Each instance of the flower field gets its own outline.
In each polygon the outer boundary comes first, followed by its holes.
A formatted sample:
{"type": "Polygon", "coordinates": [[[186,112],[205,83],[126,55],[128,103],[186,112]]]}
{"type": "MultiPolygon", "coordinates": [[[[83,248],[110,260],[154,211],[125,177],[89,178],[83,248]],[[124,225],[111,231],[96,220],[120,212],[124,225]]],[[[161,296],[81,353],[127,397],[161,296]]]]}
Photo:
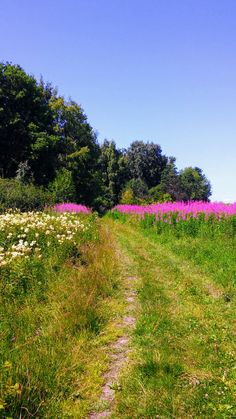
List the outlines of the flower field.
{"type": "MultiPolygon", "coordinates": [[[[103,263],[104,258],[112,260],[108,254],[110,250],[100,242],[100,232],[98,219],[86,208],[76,208],[77,212],[61,212],[16,212],[9,212],[0,215],[0,317],[1,321],[0,338],[0,417],[31,417],[40,412],[40,417],[47,413],[51,417],[60,417],[60,404],[69,391],[73,392],[78,371],[91,361],[88,352],[83,362],[84,352],[74,358],[73,352],[81,337],[84,346],[92,339],[93,328],[97,328],[99,304],[98,297],[101,301],[112,288],[112,265],[103,263]],[[69,368],[73,359],[73,370],[69,368]]],[[[79,346],[74,353],[80,353],[79,346]]]]}
{"type": "Polygon", "coordinates": [[[145,228],[154,227],[156,233],[173,234],[177,236],[208,236],[215,237],[224,234],[230,237],[234,237],[236,233],[236,203],[232,204],[197,202],[196,201],[186,203],[182,202],[168,203],[153,204],[145,206],[133,205],[118,205],[114,207],[111,214],[114,219],[118,219],[123,218],[125,222],[127,217],[135,223],[140,225],[145,228]]]}
{"type": "Polygon", "coordinates": [[[72,203],[62,203],[54,206],[54,210],[57,212],[61,212],[78,213],[88,214],[91,213],[90,209],[84,205],[72,203]]]}
{"type": "Polygon", "coordinates": [[[117,205],[109,215],[114,220],[120,242],[133,262],[132,274],[142,278],[139,290],[141,309],[135,333],[135,358],[121,383],[122,391],[117,395],[118,401],[114,417],[123,418],[129,411],[129,417],[208,418],[236,418],[235,371],[236,348],[235,342],[236,256],[236,204],[192,202],[186,203],[176,202],[144,206],[132,205],[117,205]]]}
{"type": "Polygon", "coordinates": [[[57,214],[51,213],[29,212],[24,213],[10,212],[0,216],[0,267],[7,266],[16,261],[29,260],[32,258],[40,259],[49,253],[50,249],[57,247],[65,243],[71,245],[76,245],[79,238],[90,229],[87,222],[86,224],[73,213],[65,213],[57,214]]]}
{"type": "Polygon", "coordinates": [[[111,211],[110,215],[113,219],[129,225],[133,228],[139,229],[145,234],[157,240],[162,245],[170,248],[171,252],[192,261],[202,269],[214,276],[215,280],[222,284],[232,292],[236,284],[236,266],[235,262],[236,236],[236,203],[231,204],[198,202],[180,202],[154,204],[145,206],[133,205],[118,205],[111,211]]]}
{"type": "Polygon", "coordinates": [[[132,417],[150,417],[153,413],[171,418],[173,411],[173,396],[175,401],[175,417],[187,417],[189,412],[195,417],[214,417],[214,411],[236,412],[233,392],[235,376],[231,361],[236,357],[232,336],[235,317],[235,300],[236,270],[235,260],[236,238],[236,204],[192,202],[186,203],[179,202],[144,206],[118,205],[102,220],[84,206],[72,203],[58,204],[54,209],[41,212],[28,212],[10,211],[0,215],[0,416],[4,418],[49,417],[88,417],[93,410],[102,408],[100,397],[105,375],[114,359],[107,356],[106,349],[115,347],[121,331],[116,326],[118,313],[127,308],[120,294],[127,292],[122,281],[125,269],[137,277],[140,284],[133,294],[141,297],[137,315],[136,335],[134,365],[122,379],[114,417],[124,417],[128,408],[132,417]],[[140,391],[144,388],[148,397],[144,400],[140,391]],[[142,387],[138,385],[141,375],[142,387]]]}
{"type": "Polygon", "coordinates": [[[224,216],[229,216],[236,215],[236,203],[231,204],[227,204],[215,202],[210,203],[198,201],[183,203],[185,202],[174,202],[160,203],[143,206],[139,205],[117,205],[114,209],[121,213],[130,214],[135,214],[143,216],[145,214],[155,214],[158,219],[168,219],[167,215],[171,216],[174,212],[178,215],[177,220],[187,219],[191,217],[197,217],[201,214],[205,214],[206,216],[213,215],[217,218],[224,216]]]}

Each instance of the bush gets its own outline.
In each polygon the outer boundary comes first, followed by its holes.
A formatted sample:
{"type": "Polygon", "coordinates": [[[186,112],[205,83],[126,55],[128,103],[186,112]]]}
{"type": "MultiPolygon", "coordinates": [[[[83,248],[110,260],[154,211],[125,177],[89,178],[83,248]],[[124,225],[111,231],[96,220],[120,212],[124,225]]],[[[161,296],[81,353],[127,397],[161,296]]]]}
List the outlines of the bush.
{"type": "Polygon", "coordinates": [[[2,212],[8,209],[19,209],[22,211],[41,210],[47,205],[52,204],[52,199],[51,194],[47,191],[40,187],[35,186],[31,184],[26,185],[14,179],[6,179],[0,178],[0,211],[2,212]]]}
{"type": "Polygon", "coordinates": [[[120,199],[121,204],[133,204],[135,201],[134,195],[132,190],[130,189],[131,188],[127,189],[122,193],[121,200],[120,199]]]}
{"type": "Polygon", "coordinates": [[[145,201],[148,197],[148,188],[145,182],[141,179],[131,179],[125,186],[124,190],[123,190],[121,198],[120,203],[125,204],[135,204],[140,202],[141,201],[145,201]]]}
{"type": "Polygon", "coordinates": [[[169,193],[165,193],[162,189],[161,185],[159,184],[154,187],[150,189],[149,190],[149,201],[150,203],[161,202],[171,202],[172,200],[171,196],[169,193]]]}
{"type": "Polygon", "coordinates": [[[51,183],[49,186],[49,190],[51,191],[53,201],[57,203],[70,202],[74,202],[76,199],[76,192],[72,174],[71,172],[64,168],[58,171],[55,178],[51,183]]]}

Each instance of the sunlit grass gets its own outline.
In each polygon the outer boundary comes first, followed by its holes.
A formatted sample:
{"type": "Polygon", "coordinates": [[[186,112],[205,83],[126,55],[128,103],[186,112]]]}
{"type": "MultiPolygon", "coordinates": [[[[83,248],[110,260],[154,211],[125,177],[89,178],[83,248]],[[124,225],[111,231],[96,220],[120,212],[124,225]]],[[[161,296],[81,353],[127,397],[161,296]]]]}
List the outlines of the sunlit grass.
{"type": "Polygon", "coordinates": [[[231,418],[236,414],[235,383],[235,367],[236,347],[234,338],[235,298],[233,282],[235,248],[227,237],[218,241],[213,238],[187,236],[180,239],[173,234],[157,234],[153,227],[141,229],[132,223],[118,223],[114,228],[122,246],[132,260],[134,273],[138,275],[142,284],[138,292],[141,307],[133,341],[134,353],[132,362],[121,380],[122,391],[117,394],[117,403],[113,418],[146,417],[208,417],[231,418]],[[229,262],[225,267],[227,275],[221,281],[217,270],[224,265],[228,254],[229,262]],[[215,262],[217,269],[213,269],[215,262]],[[175,251],[178,246],[179,252],[175,251]]]}
{"type": "MultiPolygon", "coordinates": [[[[102,381],[102,374],[106,369],[108,360],[104,350],[104,340],[110,341],[115,338],[116,332],[110,323],[115,311],[119,312],[119,304],[114,297],[118,291],[119,277],[115,253],[111,241],[111,236],[98,220],[93,217],[77,218],[87,229],[75,234],[71,244],[66,240],[61,243],[55,237],[54,246],[42,248],[42,259],[33,253],[26,259],[22,257],[11,262],[7,267],[10,277],[6,276],[5,265],[2,270],[1,289],[1,367],[0,409],[4,416],[17,417],[41,416],[46,417],[67,417],[74,413],[78,417],[84,417],[98,400],[102,381]]],[[[41,236],[41,244],[47,230],[43,229],[41,236]]]]}

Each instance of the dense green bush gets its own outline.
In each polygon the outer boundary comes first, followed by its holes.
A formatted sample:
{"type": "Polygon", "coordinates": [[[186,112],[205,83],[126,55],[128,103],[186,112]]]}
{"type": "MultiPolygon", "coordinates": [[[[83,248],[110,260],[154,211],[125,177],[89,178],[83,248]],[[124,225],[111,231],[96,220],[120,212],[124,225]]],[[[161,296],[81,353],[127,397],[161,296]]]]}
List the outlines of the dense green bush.
{"type": "Polygon", "coordinates": [[[44,208],[44,207],[53,203],[53,198],[49,192],[40,187],[35,186],[31,184],[26,185],[14,179],[6,179],[0,178],[0,210],[1,212],[7,209],[19,209],[23,211],[35,210],[40,210],[44,208]]]}
{"type": "Polygon", "coordinates": [[[149,190],[149,201],[150,203],[161,202],[171,202],[172,200],[172,198],[170,194],[163,191],[162,187],[163,186],[159,184],[149,190]]]}
{"type": "Polygon", "coordinates": [[[64,168],[58,171],[55,178],[51,184],[49,185],[49,189],[52,194],[52,198],[55,203],[72,202],[76,201],[76,191],[72,173],[68,170],[64,168]]]}

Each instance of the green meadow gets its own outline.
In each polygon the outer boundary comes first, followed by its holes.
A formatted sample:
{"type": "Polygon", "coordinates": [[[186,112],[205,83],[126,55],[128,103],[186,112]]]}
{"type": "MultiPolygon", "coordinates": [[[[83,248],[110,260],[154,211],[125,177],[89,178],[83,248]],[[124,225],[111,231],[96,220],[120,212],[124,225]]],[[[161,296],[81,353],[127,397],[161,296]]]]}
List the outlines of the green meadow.
{"type": "Polygon", "coordinates": [[[199,221],[194,226],[189,223],[174,225],[156,223],[150,215],[143,219],[114,212],[101,219],[91,214],[84,215],[41,213],[26,213],[22,215],[11,213],[1,215],[1,222],[6,228],[1,230],[1,242],[5,247],[5,258],[9,262],[1,264],[1,365],[0,410],[3,418],[35,417],[56,418],[87,418],[100,417],[105,411],[110,418],[201,418],[231,418],[236,415],[235,382],[236,377],[235,358],[235,280],[236,274],[235,217],[228,219],[220,226],[216,223],[199,221]],[[135,305],[132,312],[135,324],[132,328],[122,325],[122,319],[127,318],[127,280],[135,278],[128,291],[135,296],[135,305]],[[120,366],[112,377],[112,397],[103,397],[104,387],[117,349],[119,353],[120,366]],[[129,352],[116,343],[124,337],[129,340],[129,352]],[[11,250],[16,237],[21,241],[21,248],[11,250]]]}

